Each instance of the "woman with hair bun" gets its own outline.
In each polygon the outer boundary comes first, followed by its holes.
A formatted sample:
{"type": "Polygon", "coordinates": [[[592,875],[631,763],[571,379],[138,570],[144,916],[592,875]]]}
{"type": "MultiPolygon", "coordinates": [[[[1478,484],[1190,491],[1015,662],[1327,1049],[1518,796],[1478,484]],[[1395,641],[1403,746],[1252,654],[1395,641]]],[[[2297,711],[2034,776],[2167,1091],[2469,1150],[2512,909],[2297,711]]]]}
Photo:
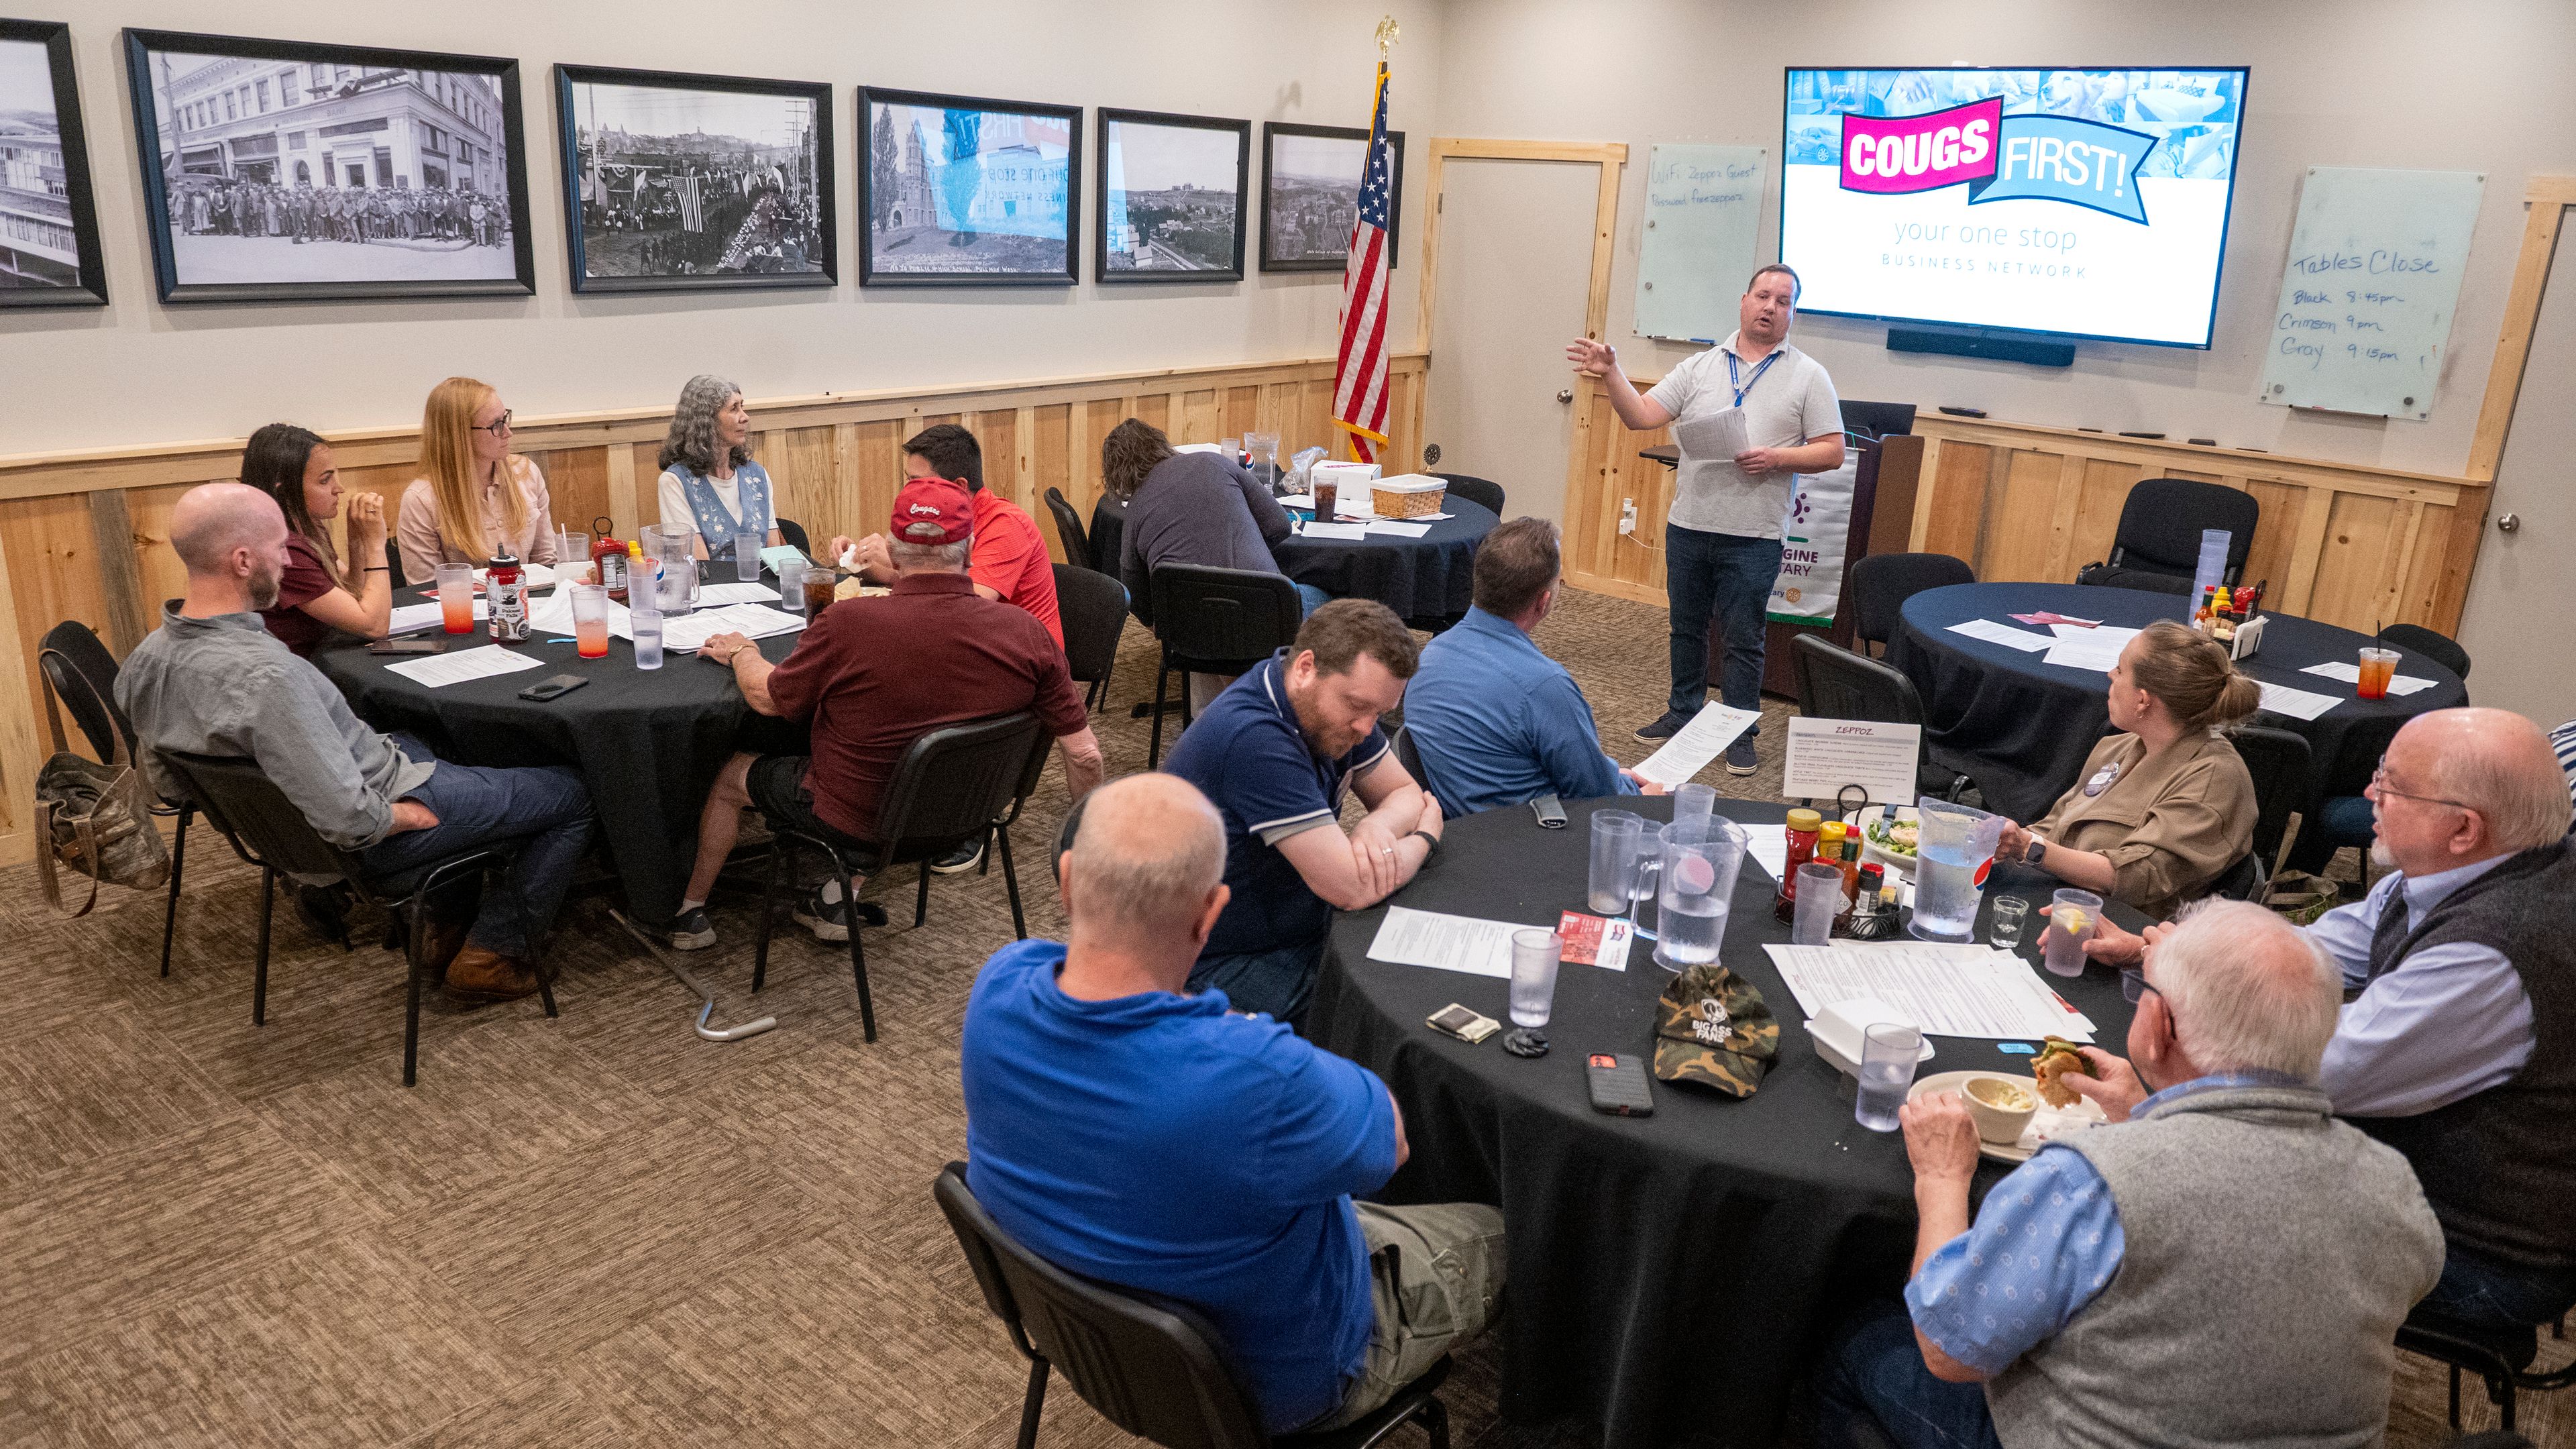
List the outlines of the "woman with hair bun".
{"type": "Polygon", "coordinates": [[[2260,685],[2235,669],[2226,647],[2180,623],[2165,621],[2149,626],[2129,642],[2109,678],[2108,705],[2114,732],[2093,747],[2079,780],[2039,822],[2004,829],[1996,858],[2033,864],[2071,885],[2122,900],[2153,917],[2166,918],[2182,903],[2197,897],[2248,853],[2259,805],[2245,764],[2221,732],[2251,715],[2260,703],[2260,685]]]}

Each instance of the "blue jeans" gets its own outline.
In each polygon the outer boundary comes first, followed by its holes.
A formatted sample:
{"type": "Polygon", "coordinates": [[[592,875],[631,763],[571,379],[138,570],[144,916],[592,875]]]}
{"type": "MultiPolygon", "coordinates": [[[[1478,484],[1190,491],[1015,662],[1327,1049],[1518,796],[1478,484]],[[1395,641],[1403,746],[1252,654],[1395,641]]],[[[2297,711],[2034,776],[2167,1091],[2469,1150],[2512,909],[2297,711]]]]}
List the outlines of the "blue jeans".
{"type": "Polygon", "coordinates": [[[1932,1375],[1915,1338],[1910,1316],[1901,1300],[1889,1299],[1868,1305],[1847,1322],[1819,1368],[1818,1444],[1832,1449],[2001,1449],[1981,1384],[1946,1383],[1932,1375]]]}
{"type": "MultiPolygon", "coordinates": [[[[363,852],[362,860],[370,875],[394,875],[481,845],[520,841],[510,873],[511,890],[487,890],[467,939],[485,950],[522,960],[530,959],[560,906],[590,834],[591,804],[579,773],[564,767],[487,768],[441,760],[427,783],[407,796],[438,816],[437,826],[390,836],[363,852]]],[[[413,736],[397,733],[395,743],[412,761],[431,761],[433,753],[413,736]]]]}
{"type": "Polygon", "coordinates": [[[1693,716],[1707,704],[1709,631],[1713,620],[1721,630],[1725,651],[1719,697],[1728,706],[1758,712],[1763,668],[1767,602],[1779,572],[1782,541],[1701,531],[1667,523],[1665,540],[1670,626],[1671,711],[1693,716]]]}
{"type": "Polygon", "coordinates": [[[2434,1290],[2417,1305],[2419,1309],[2477,1327],[2502,1328],[2551,1324],[2576,1304],[2576,1270],[2531,1268],[2494,1262],[2453,1247],[2448,1250],[2442,1274],[2434,1290]]]}
{"type": "Polygon", "coordinates": [[[1304,615],[1310,615],[1324,604],[1331,601],[1333,596],[1319,588],[1310,584],[1299,582],[1293,584],[1301,599],[1304,615]]]}
{"type": "Polygon", "coordinates": [[[1303,1017],[1323,955],[1324,941],[1317,941],[1255,953],[1202,955],[1193,966],[1185,985],[1192,994],[1213,988],[1225,991],[1234,1010],[1266,1014],[1301,1031],[1303,1017]]]}

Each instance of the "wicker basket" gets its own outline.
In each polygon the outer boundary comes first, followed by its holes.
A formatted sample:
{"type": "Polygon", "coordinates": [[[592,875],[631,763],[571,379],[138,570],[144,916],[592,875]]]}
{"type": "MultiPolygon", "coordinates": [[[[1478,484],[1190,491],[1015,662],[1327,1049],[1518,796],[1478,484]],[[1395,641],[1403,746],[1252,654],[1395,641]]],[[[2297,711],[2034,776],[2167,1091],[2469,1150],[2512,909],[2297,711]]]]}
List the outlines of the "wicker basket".
{"type": "Polygon", "coordinates": [[[1380,518],[1397,519],[1417,518],[1440,512],[1445,499],[1446,482],[1440,479],[1416,474],[1381,479],[1372,484],[1372,501],[1376,513],[1380,518]]]}

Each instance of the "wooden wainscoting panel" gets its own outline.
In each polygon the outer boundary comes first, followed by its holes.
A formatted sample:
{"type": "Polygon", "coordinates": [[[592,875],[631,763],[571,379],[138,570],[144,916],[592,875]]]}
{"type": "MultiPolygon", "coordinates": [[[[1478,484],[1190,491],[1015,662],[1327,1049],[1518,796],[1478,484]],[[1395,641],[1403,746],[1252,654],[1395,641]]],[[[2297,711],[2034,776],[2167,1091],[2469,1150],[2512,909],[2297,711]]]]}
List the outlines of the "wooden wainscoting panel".
{"type": "Polygon", "coordinates": [[[1199,390],[1180,394],[1177,400],[1176,414],[1181,419],[1179,431],[1173,434],[1173,442],[1216,443],[1222,435],[1219,411],[1219,393],[1214,390],[1199,390]]]}
{"type": "MultiPolygon", "coordinates": [[[[105,639],[109,636],[107,600],[91,529],[89,503],[82,494],[0,500],[0,551],[8,555],[16,617],[14,631],[23,661],[23,685],[31,702],[44,697],[36,663],[43,635],[60,621],[77,619],[105,639]]],[[[32,789],[32,779],[15,782],[19,794],[32,789]]]]}
{"type": "Polygon", "coordinates": [[[2266,608],[2283,608],[2281,590],[2289,575],[2306,509],[2312,500],[2332,497],[2313,489],[2267,480],[2236,480],[2257,501],[2261,518],[2240,580],[2247,585],[2268,581],[2272,588],[2266,598],[2266,608]]]}
{"type": "MultiPolygon", "coordinates": [[[[170,544],[169,518],[178,500],[192,485],[172,484],[126,492],[134,540],[135,570],[147,628],[158,628],[164,601],[184,595],[187,571],[170,544]]],[[[351,558],[344,529],[348,502],[344,494],[341,519],[327,526],[345,565],[351,558]]],[[[388,550],[392,548],[390,520],[388,513],[388,550]]]]}
{"type": "Polygon", "coordinates": [[[2002,454],[1988,499],[1985,534],[1976,566],[1979,579],[1990,581],[2021,580],[2065,581],[2071,570],[2063,578],[2052,569],[2052,544],[2060,486],[2064,479],[2064,460],[2058,456],[2027,449],[2012,449],[2002,454]]]}
{"type": "Polygon", "coordinates": [[[2307,617],[2368,633],[2389,620],[2383,571],[2390,566],[2401,543],[2399,505],[2395,499],[2358,494],[2340,494],[2334,500],[2323,542],[2318,570],[2304,612],[2307,617]]]}
{"type": "Polygon", "coordinates": [[[1980,569],[1980,543],[1997,451],[1988,445],[1942,441],[1930,465],[1935,471],[1925,485],[1920,512],[1925,519],[1920,550],[1954,556],[1980,569]]]}
{"type": "Polygon", "coordinates": [[[535,457],[546,479],[554,525],[587,533],[594,531],[594,519],[612,515],[605,450],[595,448],[559,449],[535,457]]]}
{"type": "Polygon", "coordinates": [[[826,424],[806,427],[779,429],[770,433],[770,457],[762,460],[772,479],[772,509],[778,517],[797,521],[817,548],[836,530],[823,521],[847,516],[849,511],[841,496],[841,474],[839,426],[826,424]]]}
{"type": "Polygon", "coordinates": [[[2137,481],[2140,470],[2135,463],[2069,455],[2083,464],[2078,488],[2080,498],[2069,536],[2069,546],[2063,571],[2056,576],[2070,581],[2087,564],[2107,560],[2117,533],[2118,518],[2130,487],[2137,481]]]}

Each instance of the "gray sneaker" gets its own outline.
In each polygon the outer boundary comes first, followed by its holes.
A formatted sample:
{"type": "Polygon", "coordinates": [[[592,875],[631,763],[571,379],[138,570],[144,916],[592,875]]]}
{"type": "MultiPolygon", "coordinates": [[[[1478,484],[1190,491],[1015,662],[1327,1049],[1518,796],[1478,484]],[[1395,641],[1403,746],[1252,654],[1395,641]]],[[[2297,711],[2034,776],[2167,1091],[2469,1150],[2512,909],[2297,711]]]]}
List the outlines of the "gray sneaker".
{"type": "Polygon", "coordinates": [[[1754,773],[1759,765],[1754,741],[1748,736],[1739,736],[1728,748],[1724,754],[1729,773],[1738,776],[1748,776],[1754,773]]]}

